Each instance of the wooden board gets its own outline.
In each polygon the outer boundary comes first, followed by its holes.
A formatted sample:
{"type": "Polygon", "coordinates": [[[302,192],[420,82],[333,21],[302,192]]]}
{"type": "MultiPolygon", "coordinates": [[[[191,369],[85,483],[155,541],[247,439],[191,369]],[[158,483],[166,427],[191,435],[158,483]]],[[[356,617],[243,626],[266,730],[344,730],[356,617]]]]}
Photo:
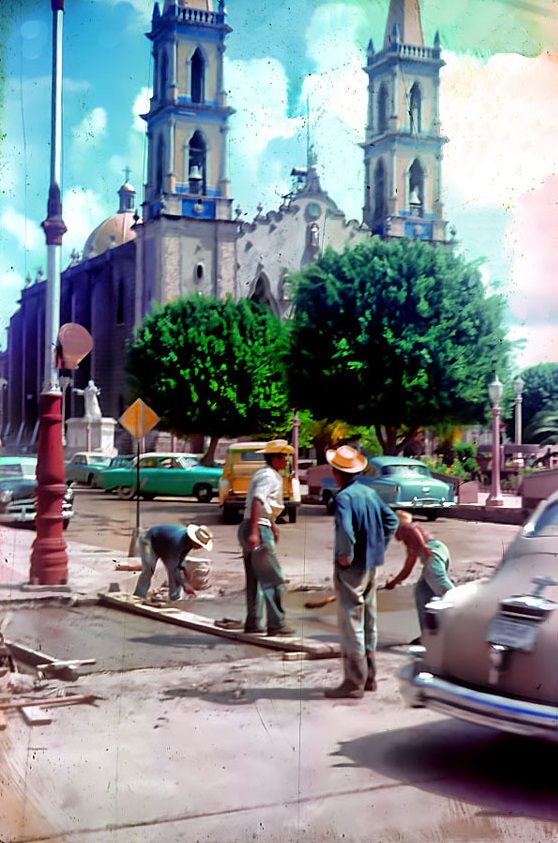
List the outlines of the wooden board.
{"type": "Polygon", "coordinates": [[[215,625],[213,619],[172,607],[156,607],[144,603],[142,599],[122,592],[99,593],[100,602],[111,607],[132,612],[197,631],[256,645],[265,648],[290,652],[306,652],[310,658],[319,658],[338,657],[340,653],[339,645],[335,643],[325,642],[310,638],[255,635],[238,630],[224,629],[215,625]]]}
{"type": "Polygon", "coordinates": [[[39,706],[35,707],[30,707],[22,706],[20,710],[26,722],[30,725],[46,725],[52,723],[52,717],[46,709],[39,706]]]}

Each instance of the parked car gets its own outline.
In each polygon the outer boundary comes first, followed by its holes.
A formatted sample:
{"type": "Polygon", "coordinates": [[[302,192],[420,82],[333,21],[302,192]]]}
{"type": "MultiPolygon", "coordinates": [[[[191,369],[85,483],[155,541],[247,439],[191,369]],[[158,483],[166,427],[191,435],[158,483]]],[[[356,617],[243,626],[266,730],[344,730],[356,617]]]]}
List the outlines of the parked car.
{"type": "Polygon", "coordinates": [[[66,462],[66,478],[68,483],[74,482],[95,488],[99,488],[98,478],[100,473],[103,469],[108,467],[111,461],[111,457],[101,454],[93,452],[77,452],[70,460],[66,462]]]}
{"type": "MultiPolygon", "coordinates": [[[[36,492],[37,482],[36,478],[37,458],[33,457],[0,457],[0,523],[5,524],[34,522],[36,515],[36,492]]],[[[71,519],[74,515],[73,504],[73,492],[71,488],[66,488],[62,506],[63,520],[63,528],[67,528],[71,519]]]]}
{"type": "MultiPolygon", "coordinates": [[[[223,472],[219,485],[219,502],[222,509],[223,522],[232,523],[239,520],[245,505],[248,488],[251,479],[256,470],[266,465],[264,456],[257,452],[267,444],[263,442],[239,442],[228,445],[223,472]]],[[[291,456],[284,477],[283,494],[287,516],[290,523],[295,523],[297,519],[297,509],[300,504],[300,484],[297,478],[293,476],[292,460],[291,456]]]]}
{"type": "MultiPolygon", "coordinates": [[[[428,520],[434,521],[443,510],[455,506],[456,502],[452,485],[433,477],[428,467],[418,459],[402,457],[380,456],[369,459],[368,469],[357,480],[368,485],[376,491],[385,503],[394,508],[423,513],[428,520]]],[[[320,497],[331,515],[335,508],[335,496],[338,490],[333,476],[327,476],[322,479],[320,497]]]]}
{"type": "MultiPolygon", "coordinates": [[[[157,496],[195,496],[199,502],[209,502],[217,491],[222,469],[202,466],[199,460],[186,454],[164,453],[147,453],[139,456],[139,482],[140,496],[145,500],[152,500],[157,496]]],[[[136,457],[125,467],[107,468],[100,473],[99,478],[100,487],[108,491],[115,491],[121,499],[132,499],[136,493],[138,463],[136,457]]]]}
{"type": "Polygon", "coordinates": [[[128,467],[136,457],[133,455],[117,455],[111,459],[108,468],[110,469],[124,467],[128,467]]]}
{"type": "Polygon", "coordinates": [[[426,605],[426,627],[422,636],[422,645],[400,673],[401,688],[404,697],[410,705],[423,705],[455,717],[508,732],[558,740],[558,662],[556,658],[556,643],[558,639],[558,582],[557,559],[558,535],[558,492],[538,507],[504,554],[502,562],[491,577],[459,586],[426,605]]]}

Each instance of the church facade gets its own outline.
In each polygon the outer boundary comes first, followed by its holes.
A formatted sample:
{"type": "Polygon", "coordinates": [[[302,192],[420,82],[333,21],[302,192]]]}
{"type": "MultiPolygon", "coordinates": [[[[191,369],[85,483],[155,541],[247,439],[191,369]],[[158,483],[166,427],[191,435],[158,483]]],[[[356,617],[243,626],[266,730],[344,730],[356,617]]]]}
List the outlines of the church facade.
{"type": "MultiPolygon", "coordinates": [[[[248,297],[266,305],[281,318],[288,317],[292,303],[288,276],[312,261],[328,246],[340,251],[374,235],[446,242],[441,199],[441,157],[444,140],[440,135],[438,112],[439,71],[442,64],[438,37],[431,49],[424,45],[418,0],[391,0],[383,49],[376,54],[370,41],[365,70],[368,77],[369,104],[363,149],[365,174],[363,220],[349,220],[320,185],[316,158],[310,146],[305,167],[292,169],[293,189],[278,208],[264,214],[261,206],[252,222],[240,221],[240,209],[234,211],[227,171],[227,138],[231,113],[224,84],[223,60],[230,29],[222,0],[166,0],[155,3],[150,34],[154,69],[153,93],[145,119],[148,144],[147,173],[140,217],[135,192],[127,177],[119,192],[119,211],[92,231],[81,255],[75,253],[61,280],[61,323],[78,322],[94,336],[94,351],[62,383],[83,388],[91,378],[100,387],[103,415],[118,418],[129,402],[125,365],[126,343],[152,307],[195,292],[214,297],[248,297]]],[[[45,285],[42,275],[26,281],[18,308],[11,320],[3,366],[8,385],[4,413],[3,441],[14,449],[35,447],[38,428],[38,397],[42,387],[45,285]]],[[[69,388],[65,391],[65,418],[82,415],[80,400],[69,388]]]]}

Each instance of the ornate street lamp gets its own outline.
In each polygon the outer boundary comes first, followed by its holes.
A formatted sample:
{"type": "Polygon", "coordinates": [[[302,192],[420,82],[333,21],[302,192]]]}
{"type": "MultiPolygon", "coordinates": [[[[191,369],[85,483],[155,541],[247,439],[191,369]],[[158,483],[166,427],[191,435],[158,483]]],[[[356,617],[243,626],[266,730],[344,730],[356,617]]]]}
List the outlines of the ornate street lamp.
{"type": "Polygon", "coordinates": [[[492,406],[492,466],[491,491],[485,505],[495,507],[503,505],[503,499],[501,494],[500,481],[500,403],[503,392],[503,386],[496,374],[494,380],[489,384],[488,389],[489,398],[492,406]]]}
{"type": "Polygon", "coordinates": [[[59,383],[56,349],[60,324],[60,255],[63,236],[67,229],[62,218],[62,206],[60,194],[61,169],[62,85],[62,29],[64,0],[51,0],[53,24],[52,33],[53,54],[52,63],[51,128],[50,181],[46,220],[42,224],[46,239],[48,268],[46,288],[44,380],[40,400],[39,436],[37,470],[37,497],[36,538],[32,547],[29,586],[66,586],[68,578],[68,563],[67,548],[63,536],[62,502],[66,491],[61,412],[62,396],[59,383]]]}
{"type": "Polygon", "coordinates": [[[513,386],[515,395],[515,444],[520,445],[522,444],[522,394],[524,386],[524,382],[519,375],[513,382],[513,386]]]}

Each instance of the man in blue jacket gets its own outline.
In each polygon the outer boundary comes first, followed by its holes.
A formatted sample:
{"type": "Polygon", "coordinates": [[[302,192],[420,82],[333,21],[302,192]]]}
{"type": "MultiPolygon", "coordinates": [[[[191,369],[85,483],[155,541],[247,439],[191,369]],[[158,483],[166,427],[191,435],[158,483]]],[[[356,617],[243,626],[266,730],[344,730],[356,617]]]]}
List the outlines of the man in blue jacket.
{"type": "Polygon", "coordinates": [[[185,527],[175,524],[162,524],[140,532],[139,541],[142,569],[134,592],[136,596],[146,598],[157,563],[158,559],[162,560],[166,568],[168,577],[169,601],[180,600],[184,592],[193,594],[194,592],[188,581],[185,569],[185,558],[190,551],[202,548],[211,552],[213,545],[213,535],[205,525],[190,524],[185,527]]]}
{"type": "Polygon", "coordinates": [[[375,651],[377,642],[375,569],[384,563],[384,553],[390,539],[395,533],[399,525],[397,516],[380,498],[374,490],[358,481],[358,477],[368,466],[367,460],[352,447],[344,445],[326,452],[326,458],[333,470],[334,478],[340,490],[336,497],[334,567],[334,580],[337,599],[340,644],[343,663],[344,678],[340,686],[324,691],[327,698],[361,698],[365,691],[376,691],[375,651]]]}

